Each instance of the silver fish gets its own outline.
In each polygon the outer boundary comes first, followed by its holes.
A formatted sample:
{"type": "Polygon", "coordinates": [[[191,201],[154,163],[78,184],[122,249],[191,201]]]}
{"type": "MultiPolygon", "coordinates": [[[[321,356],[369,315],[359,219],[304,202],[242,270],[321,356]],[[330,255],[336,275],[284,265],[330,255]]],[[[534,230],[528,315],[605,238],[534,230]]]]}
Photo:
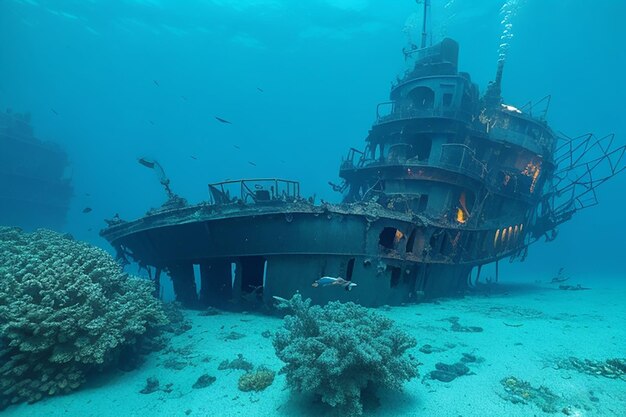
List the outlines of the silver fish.
{"type": "Polygon", "coordinates": [[[342,287],[347,291],[351,291],[353,287],[357,287],[357,284],[351,282],[340,277],[334,277],[324,276],[313,282],[312,285],[314,287],[338,286],[342,287]]]}

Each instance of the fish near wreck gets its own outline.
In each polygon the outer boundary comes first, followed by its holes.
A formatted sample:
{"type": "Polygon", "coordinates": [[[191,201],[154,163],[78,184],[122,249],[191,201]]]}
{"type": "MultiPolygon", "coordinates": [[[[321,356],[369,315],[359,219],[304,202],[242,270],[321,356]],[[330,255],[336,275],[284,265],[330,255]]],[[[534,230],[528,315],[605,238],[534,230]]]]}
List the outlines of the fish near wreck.
{"type": "Polygon", "coordinates": [[[312,287],[316,288],[319,287],[334,286],[338,286],[343,288],[347,291],[351,291],[353,287],[357,287],[357,284],[346,280],[340,277],[334,278],[336,277],[330,277],[326,276],[317,280],[312,283],[312,287]]]}

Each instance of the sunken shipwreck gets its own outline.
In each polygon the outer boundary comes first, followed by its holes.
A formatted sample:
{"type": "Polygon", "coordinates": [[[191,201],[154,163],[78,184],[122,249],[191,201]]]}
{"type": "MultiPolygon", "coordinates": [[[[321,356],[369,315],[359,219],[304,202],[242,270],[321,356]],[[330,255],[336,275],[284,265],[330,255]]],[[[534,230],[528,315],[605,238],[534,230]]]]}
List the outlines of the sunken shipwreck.
{"type": "Polygon", "coordinates": [[[13,112],[10,108],[0,113],[0,223],[31,229],[45,227],[60,230],[65,224],[73,193],[68,156],[62,147],[56,143],[43,141],[35,137],[30,114],[13,112]]]}
{"type": "Polygon", "coordinates": [[[518,108],[505,102],[501,94],[504,60],[499,60],[495,77],[482,94],[467,72],[458,71],[459,44],[448,37],[435,44],[429,43],[426,28],[428,5],[426,0],[421,45],[412,44],[402,52],[413,65],[392,84],[389,101],[377,105],[375,119],[362,149],[349,149],[339,166],[340,184],[330,184],[343,195],[341,204],[317,203],[301,194],[299,182],[280,178],[246,179],[208,184],[208,202],[190,206],[170,190],[168,179],[156,161],[140,160],[146,166],[156,169],[169,197],[165,204],[134,221],[125,221],[116,216],[100,234],[111,243],[122,260],[139,262],[158,283],[162,272],[172,278],[176,299],[187,305],[239,306],[246,309],[271,304],[274,296],[288,298],[297,292],[319,304],[335,299],[371,306],[417,302],[423,299],[462,293],[480,279],[482,265],[496,263],[505,258],[524,260],[530,245],[542,239],[554,240],[558,225],[570,220],[577,211],[596,203],[595,188],[622,170],[625,147],[614,146],[612,135],[600,138],[590,134],[572,138],[556,134],[546,122],[551,97],[518,108]],[[358,286],[352,291],[325,291],[310,284],[323,276],[340,277],[358,286]]]}

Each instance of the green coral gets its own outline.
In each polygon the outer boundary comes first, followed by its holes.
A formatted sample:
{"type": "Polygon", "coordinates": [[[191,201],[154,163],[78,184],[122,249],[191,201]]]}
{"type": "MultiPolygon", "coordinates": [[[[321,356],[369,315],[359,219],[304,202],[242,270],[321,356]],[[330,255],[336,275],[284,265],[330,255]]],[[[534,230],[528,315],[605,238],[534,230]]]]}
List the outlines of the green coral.
{"type": "Polygon", "coordinates": [[[528,382],[510,375],[509,377],[503,378],[500,382],[504,389],[505,394],[499,394],[502,398],[515,404],[526,404],[530,403],[534,404],[546,413],[556,413],[559,407],[560,397],[544,386],[534,387],[528,382]]]}
{"type": "Polygon", "coordinates": [[[608,359],[604,361],[596,361],[588,359],[581,359],[573,357],[569,357],[568,359],[560,361],[557,365],[562,368],[567,369],[574,369],[582,373],[614,379],[619,379],[626,380],[626,358],[620,358],[608,359]]]}
{"type": "Polygon", "coordinates": [[[280,299],[278,307],[290,310],[292,315],[285,316],[283,328],[276,332],[273,341],[277,356],[286,364],[282,370],[286,375],[288,384],[292,390],[300,392],[311,392],[319,395],[324,403],[336,408],[344,415],[353,416],[362,414],[363,409],[361,397],[373,387],[384,387],[400,390],[404,382],[418,376],[418,362],[411,355],[405,356],[407,350],[416,346],[416,340],[395,327],[392,321],[363,307],[350,303],[331,302],[324,306],[312,306],[309,299],[303,301],[300,295],[296,294],[289,300],[280,299]]]}
{"type": "Polygon", "coordinates": [[[275,375],[275,372],[263,367],[259,367],[256,371],[252,372],[248,372],[243,375],[239,378],[238,385],[239,390],[246,392],[253,391],[262,391],[273,383],[275,375]]]}
{"type": "Polygon", "coordinates": [[[130,278],[105,251],[52,231],[40,230],[28,235],[15,228],[0,228],[0,365],[0,410],[13,403],[37,401],[45,396],[70,392],[83,384],[87,373],[117,362],[121,355],[135,347],[165,321],[159,301],[152,296],[152,284],[147,281],[130,278]]]}

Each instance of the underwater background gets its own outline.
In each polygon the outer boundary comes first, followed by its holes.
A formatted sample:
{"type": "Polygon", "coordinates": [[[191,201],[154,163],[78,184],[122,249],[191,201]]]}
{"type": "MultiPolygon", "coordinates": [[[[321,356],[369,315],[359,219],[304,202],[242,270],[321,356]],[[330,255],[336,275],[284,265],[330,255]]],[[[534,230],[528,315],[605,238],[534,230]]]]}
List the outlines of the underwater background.
{"type": "MultiPolygon", "coordinates": [[[[349,147],[360,148],[375,117],[376,104],[387,100],[391,81],[405,69],[401,48],[420,37],[421,6],[410,0],[78,0],[72,1],[0,0],[0,108],[31,113],[36,137],[60,143],[70,156],[74,195],[64,232],[111,252],[113,248],[97,234],[115,213],[128,220],[139,218],[150,208],[162,205],[166,196],[154,173],[137,163],[139,157],[158,159],[171,181],[172,190],[192,203],[208,199],[207,183],[248,177],[293,179],[301,182],[302,195],[337,203],[341,196],[327,185],[338,180],[339,163],[349,147]],[[219,123],[216,116],[232,123],[219,123]]],[[[502,93],[506,103],[517,106],[552,95],[547,120],[554,130],[574,137],[591,131],[600,136],[615,132],[617,143],[626,142],[624,54],[626,2],[618,0],[471,0],[432,1],[432,42],[449,36],[460,43],[459,69],[470,73],[482,92],[495,75],[502,32],[502,7],[506,4],[517,6],[506,56],[502,93]]],[[[526,262],[501,262],[500,281],[530,283],[549,280],[562,266],[576,282],[592,288],[586,298],[573,298],[566,292],[517,294],[514,303],[557,317],[564,311],[587,314],[588,323],[572,319],[573,331],[566,337],[553,335],[548,327],[532,327],[527,316],[518,317],[531,334],[544,334],[543,342],[555,338],[554,352],[583,346],[587,356],[596,360],[625,356],[626,272],[624,261],[626,174],[622,174],[598,188],[599,205],[576,213],[573,220],[562,225],[554,242],[532,245],[526,262]],[[605,319],[608,328],[595,325],[605,319]]],[[[513,410],[521,415],[542,415],[546,410],[517,408],[475,408],[476,402],[461,409],[446,402],[469,395],[480,403],[480,392],[453,386],[434,403],[428,404],[426,389],[417,382],[410,390],[420,399],[391,411],[373,411],[378,415],[425,415],[445,409],[440,415],[496,415],[513,410]]],[[[117,415],[105,405],[111,394],[103,381],[85,391],[3,411],[8,415],[117,415]],[[104,402],[86,413],[81,407],[100,398],[104,402]]],[[[488,330],[481,314],[509,301],[467,298],[424,307],[420,317],[439,320],[464,314],[488,330]]],[[[590,376],[596,394],[580,396],[599,399],[602,405],[588,410],[581,405],[572,405],[583,415],[626,415],[626,386],[623,379],[611,380],[607,386],[590,376]]],[[[218,415],[291,415],[299,409],[277,410],[283,394],[277,385],[276,394],[240,407],[230,396],[218,415]]],[[[123,415],[185,415],[187,406],[171,404],[118,408],[123,415]]],[[[204,347],[212,356],[224,349],[220,360],[251,351],[256,342],[231,341],[220,347],[204,347]]],[[[204,324],[207,317],[190,317],[195,328],[206,326],[218,335],[222,326],[241,324],[238,315],[222,314],[214,324],[204,324]]],[[[146,363],[130,391],[137,393],[159,360],[146,363]]],[[[262,359],[279,369],[271,347],[258,348],[262,359]]],[[[258,319],[248,326],[258,336],[273,325],[258,319]]],[[[486,338],[472,345],[484,358],[492,343],[486,338]]],[[[392,317],[401,324],[412,323],[405,310],[392,317]]],[[[214,415],[211,410],[197,407],[193,415],[214,415]]],[[[128,405],[134,402],[132,393],[120,393],[128,405]]],[[[112,384],[117,389],[130,383],[118,378],[112,384]]],[[[516,328],[506,326],[503,341],[516,328]]],[[[538,382],[549,385],[553,377],[548,375],[538,382]]],[[[488,379],[497,385],[506,374],[488,379]]],[[[589,383],[580,378],[577,390],[589,383]]],[[[450,340],[458,346],[468,341],[450,340]]]]}

